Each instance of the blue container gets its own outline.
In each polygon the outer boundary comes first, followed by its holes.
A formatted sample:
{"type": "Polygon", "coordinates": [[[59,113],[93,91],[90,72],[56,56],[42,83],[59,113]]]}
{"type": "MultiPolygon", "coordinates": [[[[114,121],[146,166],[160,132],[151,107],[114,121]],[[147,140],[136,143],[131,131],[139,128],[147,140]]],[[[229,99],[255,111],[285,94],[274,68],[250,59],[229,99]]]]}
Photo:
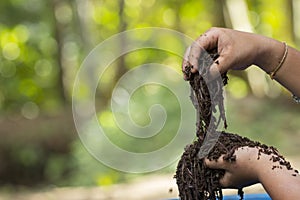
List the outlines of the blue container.
{"type": "MultiPolygon", "coordinates": [[[[244,200],[271,200],[271,199],[268,194],[245,194],[244,196],[244,200]]],[[[240,199],[239,196],[235,195],[227,195],[229,196],[224,196],[224,198],[222,199],[227,200],[238,200],[240,199]]]]}
{"type": "MultiPolygon", "coordinates": [[[[271,200],[271,199],[268,194],[245,194],[244,196],[244,200],[271,200]]],[[[238,200],[240,199],[238,195],[228,195],[224,196],[223,200],[238,200]]],[[[171,200],[181,200],[179,199],[168,199],[171,200]]]]}

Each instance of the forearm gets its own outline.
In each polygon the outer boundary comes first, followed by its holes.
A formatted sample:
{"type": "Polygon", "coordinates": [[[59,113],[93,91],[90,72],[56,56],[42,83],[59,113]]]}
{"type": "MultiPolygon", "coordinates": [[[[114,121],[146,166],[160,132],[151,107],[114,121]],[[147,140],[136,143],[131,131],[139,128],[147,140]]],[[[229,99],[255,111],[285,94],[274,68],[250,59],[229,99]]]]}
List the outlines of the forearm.
{"type": "Polygon", "coordinates": [[[284,166],[279,165],[278,161],[274,163],[269,160],[271,156],[264,155],[263,154],[263,158],[265,156],[265,166],[261,166],[259,170],[259,181],[261,182],[265,189],[273,200],[292,199],[299,199],[300,195],[300,177],[298,173],[297,173],[293,170],[289,170],[284,166]],[[271,169],[274,167],[272,166],[278,166],[282,168],[277,168],[271,169]]]}
{"type": "Polygon", "coordinates": [[[285,62],[282,67],[278,72],[275,78],[275,79],[288,89],[294,94],[299,97],[300,95],[300,52],[290,47],[289,46],[287,57],[285,62]]]}
{"type": "MultiPolygon", "coordinates": [[[[288,51],[287,56],[282,65],[273,78],[276,80],[282,85],[294,94],[299,97],[300,95],[300,52],[292,47],[288,47],[288,51]]],[[[268,73],[272,72],[278,65],[284,54],[285,48],[283,43],[269,38],[265,38],[261,41],[258,58],[256,64],[263,70],[268,73]]]]}

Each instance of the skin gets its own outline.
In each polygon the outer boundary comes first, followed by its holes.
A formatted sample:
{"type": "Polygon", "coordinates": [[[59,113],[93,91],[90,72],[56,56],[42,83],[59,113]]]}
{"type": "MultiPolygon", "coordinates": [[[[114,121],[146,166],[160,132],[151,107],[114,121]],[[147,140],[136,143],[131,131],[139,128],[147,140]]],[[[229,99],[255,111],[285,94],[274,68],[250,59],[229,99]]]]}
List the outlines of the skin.
{"type": "Polygon", "coordinates": [[[271,155],[261,154],[258,160],[258,148],[243,147],[238,149],[237,149],[235,153],[236,157],[236,162],[229,163],[229,162],[223,160],[223,157],[221,157],[216,161],[210,161],[206,158],[205,163],[209,168],[218,169],[224,169],[226,172],[224,176],[220,181],[220,184],[225,188],[236,188],[236,189],[244,187],[249,186],[256,183],[261,183],[267,192],[273,200],[292,199],[298,199],[300,196],[300,176],[293,170],[287,170],[286,167],[272,169],[275,165],[279,166],[279,162],[275,163],[270,161],[271,155]]]}
{"type": "MultiPolygon", "coordinates": [[[[210,73],[213,78],[216,74],[225,72],[229,70],[242,70],[246,69],[250,66],[256,65],[267,73],[272,72],[278,65],[284,55],[285,47],[283,43],[273,39],[260,35],[222,28],[212,28],[197,39],[186,51],[182,65],[183,70],[189,64],[193,66],[192,71],[194,73],[198,71],[198,59],[203,52],[218,48],[217,49],[219,56],[217,60],[210,67],[210,73]]],[[[225,176],[219,181],[224,188],[239,188],[251,185],[260,182],[273,200],[290,199],[298,199],[300,196],[300,175],[292,176],[296,173],[292,170],[287,170],[285,167],[281,169],[276,168],[272,170],[274,163],[270,159],[270,155],[262,154],[259,160],[257,158],[258,153],[256,148],[244,147],[236,150],[235,154],[237,158],[236,162],[231,163],[224,161],[222,157],[217,161],[213,161],[205,160],[207,167],[226,170],[225,176]]],[[[293,94],[300,97],[300,52],[292,47],[288,47],[288,54],[281,67],[273,78],[286,88],[293,94]]]]}
{"type": "MultiPolygon", "coordinates": [[[[212,76],[217,73],[222,73],[229,70],[243,70],[251,66],[255,65],[259,67],[267,73],[272,72],[277,67],[283,56],[285,48],[283,43],[268,37],[251,33],[242,32],[230,29],[220,28],[212,28],[196,39],[196,40],[186,51],[182,65],[183,71],[185,66],[189,63],[193,66],[192,73],[198,71],[198,58],[204,51],[208,51],[212,49],[217,48],[219,54],[218,63],[213,63],[210,69],[212,76]]],[[[275,79],[281,84],[297,96],[300,96],[300,52],[292,47],[288,47],[288,54],[283,64],[276,74],[275,79]]]]}

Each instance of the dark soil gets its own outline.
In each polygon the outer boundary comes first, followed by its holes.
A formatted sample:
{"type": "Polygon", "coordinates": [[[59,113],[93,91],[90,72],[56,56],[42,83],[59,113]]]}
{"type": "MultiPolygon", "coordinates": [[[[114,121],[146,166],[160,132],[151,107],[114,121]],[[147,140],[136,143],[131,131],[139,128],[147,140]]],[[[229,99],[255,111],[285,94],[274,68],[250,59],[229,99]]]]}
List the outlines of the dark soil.
{"type": "MultiPolygon", "coordinates": [[[[204,156],[211,160],[217,160],[222,155],[226,155],[222,158],[229,162],[235,162],[236,160],[234,153],[237,148],[246,146],[259,148],[258,160],[261,153],[272,155],[273,162],[276,162],[273,168],[285,167],[290,170],[292,170],[290,163],[285,160],[274,147],[271,147],[238,135],[217,130],[223,120],[223,128],[227,128],[224,105],[223,104],[223,86],[227,84],[228,79],[226,73],[220,77],[211,81],[207,81],[206,78],[208,73],[207,69],[213,62],[218,63],[218,55],[213,51],[209,54],[203,55],[199,60],[200,65],[199,69],[200,73],[191,73],[191,65],[186,66],[184,72],[191,86],[191,99],[195,107],[197,113],[196,134],[197,138],[194,143],[187,146],[178,164],[175,177],[178,185],[180,200],[210,200],[223,199],[222,188],[218,181],[225,175],[225,170],[208,169],[204,163],[204,156]]],[[[237,192],[243,200],[243,192],[241,187],[237,192]]]]}

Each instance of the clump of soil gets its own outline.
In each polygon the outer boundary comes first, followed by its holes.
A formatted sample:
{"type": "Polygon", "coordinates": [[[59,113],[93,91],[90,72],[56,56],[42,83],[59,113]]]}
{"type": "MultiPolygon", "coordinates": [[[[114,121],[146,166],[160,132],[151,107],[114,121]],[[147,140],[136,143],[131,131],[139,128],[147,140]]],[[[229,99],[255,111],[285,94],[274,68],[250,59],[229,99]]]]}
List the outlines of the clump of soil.
{"type": "MultiPolygon", "coordinates": [[[[191,86],[191,100],[195,107],[197,113],[196,134],[197,138],[194,143],[187,146],[178,164],[175,177],[178,185],[180,200],[210,200],[223,199],[222,188],[219,181],[224,175],[226,171],[217,169],[210,169],[205,166],[204,159],[206,157],[211,160],[217,160],[222,155],[226,155],[222,158],[229,162],[235,162],[236,160],[234,153],[237,148],[246,146],[259,148],[258,160],[261,153],[272,155],[272,161],[279,163],[274,168],[283,166],[292,171],[290,163],[285,160],[274,147],[271,147],[238,135],[217,130],[222,120],[224,129],[227,126],[223,101],[223,86],[227,84],[228,79],[226,73],[222,74],[221,77],[213,80],[207,80],[208,74],[208,68],[213,62],[218,63],[218,54],[213,50],[209,54],[203,55],[199,58],[200,67],[199,68],[200,73],[190,73],[193,66],[189,65],[185,67],[184,73],[188,80],[191,86]]],[[[243,200],[243,192],[241,187],[237,192],[243,200]]]]}

